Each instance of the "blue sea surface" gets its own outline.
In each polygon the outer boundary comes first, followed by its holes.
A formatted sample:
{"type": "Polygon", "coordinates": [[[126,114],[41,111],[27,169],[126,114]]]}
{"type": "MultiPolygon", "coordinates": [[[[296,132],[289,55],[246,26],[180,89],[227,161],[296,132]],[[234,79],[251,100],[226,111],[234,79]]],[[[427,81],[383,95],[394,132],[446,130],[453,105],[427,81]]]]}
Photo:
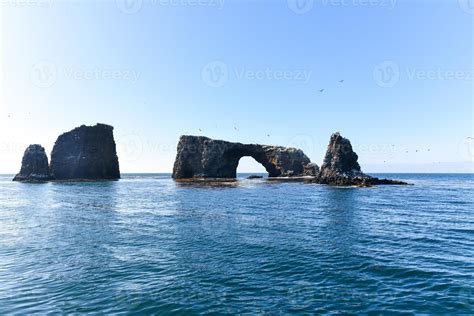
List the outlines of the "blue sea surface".
{"type": "Polygon", "coordinates": [[[0,175],[0,314],[64,313],[191,314],[214,313],[222,314],[355,313],[375,313],[474,314],[474,176],[470,174],[394,174],[381,176],[412,182],[414,186],[381,186],[370,188],[341,188],[295,182],[282,183],[241,178],[238,182],[215,185],[176,183],[164,174],[130,174],[115,182],[25,184],[11,181],[12,175],[0,175]]]}

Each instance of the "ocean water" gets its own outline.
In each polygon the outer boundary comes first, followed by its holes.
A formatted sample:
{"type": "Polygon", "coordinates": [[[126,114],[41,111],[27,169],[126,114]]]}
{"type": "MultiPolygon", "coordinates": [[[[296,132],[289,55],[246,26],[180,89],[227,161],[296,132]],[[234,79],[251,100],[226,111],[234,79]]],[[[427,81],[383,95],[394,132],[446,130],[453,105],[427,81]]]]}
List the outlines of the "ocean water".
{"type": "Polygon", "coordinates": [[[63,313],[191,314],[210,313],[224,314],[353,313],[391,313],[474,314],[474,176],[457,174],[402,174],[386,176],[411,182],[415,186],[382,186],[371,188],[337,188],[313,184],[268,182],[263,180],[245,180],[218,186],[174,183],[167,175],[124,175],[122,180],[115,182],[27,184],[10,182],[12,176],[0,176],[0,314],[63,313]]]}

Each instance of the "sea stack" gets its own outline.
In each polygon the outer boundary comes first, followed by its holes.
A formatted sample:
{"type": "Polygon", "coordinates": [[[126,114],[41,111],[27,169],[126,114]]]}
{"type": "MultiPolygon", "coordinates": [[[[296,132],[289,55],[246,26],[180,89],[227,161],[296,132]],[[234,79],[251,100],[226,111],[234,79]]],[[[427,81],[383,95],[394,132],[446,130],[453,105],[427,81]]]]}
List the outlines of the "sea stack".
{"type": "Polygon", "coordinates": [[[216,140],[201,136],[181,136],[178,144],[176,160],[175,159],[172,178],[177,179],[206,178],[235,178],[238,165],[241,158],[245,156],[251,156],[264,167],[268,173],[270,177],[290,177],[315,176],[320,169],[314,164],[311,164],[310,159],[299,149],[277,146],[237,143],[220,140],[216,140]]]}
{"type": "Polygon", "coordinates": [[[120,178],[119,165],[113,133],[113,127],[105,124],[98,124],[94,126],[87,126],[83,125],[59,136],[53,148],[51,156],[51,175],[56,180],[115,180],[120,178]]]}
{"type": "Polygon", "coordinates": [[[45,152],[45,149],[41,145],[35,144],[29,146],[25,151],[22,159],[22,163],[20,172],[14,177],[13,181],[36,182],[42,182],[46,181],[51,180],[50,170],[49,169],[48,158],[45,152]]]}
{"type": "Polygon", "coordinates": [[[320,171],[320,178],[324,181],[330,182],[339,181],[343,182],[347,179],[360,178],[367,176],[361,172],[361,168],[358,162],[358,155],[354,152],[349,140],[343,137],[339,133],[335,133],[330,137],[330,141],[320,171]]]}
{"type": "Polygon", "coordinates": [[[334,133],[331,137],[323,163],[320,170],[319,176],[315,182],[332,185],[345,186],[351,185],[366,186],[381,184],[406,184],[406,183],[399,181],[384,179],[380,179],[364,174],[358,162],[358,155],[354,152],[351,144],[349,140],[343,137],[338,133],[334,133]]]}

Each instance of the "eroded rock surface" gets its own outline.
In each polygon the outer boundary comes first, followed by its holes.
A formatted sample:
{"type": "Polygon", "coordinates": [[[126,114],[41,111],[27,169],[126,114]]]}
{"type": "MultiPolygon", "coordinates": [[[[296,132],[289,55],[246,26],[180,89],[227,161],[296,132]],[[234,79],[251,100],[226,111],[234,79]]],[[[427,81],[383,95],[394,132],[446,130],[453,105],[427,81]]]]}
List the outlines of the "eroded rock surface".
{"type": "Polygon", "coordinates": [[[94,126],[87,126],[83,125],[59,136],[54,146],[51,156],[51,175],[57,180],[114,180],[120,178],[119,165],[113,133],[113,127],[105,124],[98,124],[94,126]]]}
{"type": "Polygon", "coordinates": [[[408,184],[404,182],[386,179],[380,179],[364,174],[358,162],[358,155],[354,152],[351,144],[349,140],[343,137],[339,133],[335,133],[331,137],[323,163],[321,167],[319,175],[313,182],[324,184],[344,186],[354,185],[363,186],[370,186],[380,184],[408,184]]]}
{"type": "Polygon", "coordinates": [[[253,157],[258,162],[264,166],[270,177],[293,177],[310,175],[314,175],[319,170],[317,166],[311,163],[309,158],[299,149],[275,146],[236,143],[219,140],[214,140],[206,137],[198,136],[181,136],[178,144],[177,153],[172,176],[175,179],[206,178],[236,178],[236,171],[240,158],[247,156],[253,157]]]}
{"type": "Polygon", "coordinates": [[[51,177],[49,167],[48,158],[45,152],[45,149],[41,145],[35,144],[29,146],[25,151],[22,159],[22,163],[20,172],[14,177],[13,181],[39,182],[51,180],[51,177]]]}

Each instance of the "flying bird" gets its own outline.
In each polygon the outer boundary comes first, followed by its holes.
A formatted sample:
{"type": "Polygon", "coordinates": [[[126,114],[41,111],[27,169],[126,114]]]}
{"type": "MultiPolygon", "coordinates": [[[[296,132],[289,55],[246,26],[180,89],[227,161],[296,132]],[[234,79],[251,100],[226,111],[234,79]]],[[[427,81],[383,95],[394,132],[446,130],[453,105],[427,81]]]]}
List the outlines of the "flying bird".
{"type": "Polygon", "coordinates": [[[343,83],[345,81],[343,80],[339,80],[339,83],[343,83]]]}
{"type": "Polygon", "coordinates": [[[325,89],[320,89],[319,92],[321,93],[325,91],[325,89]]]}
{"type": "Polygon", "coordinates": [[[267,137],[270,137],[270,134],[267,134],[267,137]]]}
{"type": "Polygon", "coordinates": [[[202,133],[202,129],[198,129],[200,133],[201,131],[202,133]]]}

